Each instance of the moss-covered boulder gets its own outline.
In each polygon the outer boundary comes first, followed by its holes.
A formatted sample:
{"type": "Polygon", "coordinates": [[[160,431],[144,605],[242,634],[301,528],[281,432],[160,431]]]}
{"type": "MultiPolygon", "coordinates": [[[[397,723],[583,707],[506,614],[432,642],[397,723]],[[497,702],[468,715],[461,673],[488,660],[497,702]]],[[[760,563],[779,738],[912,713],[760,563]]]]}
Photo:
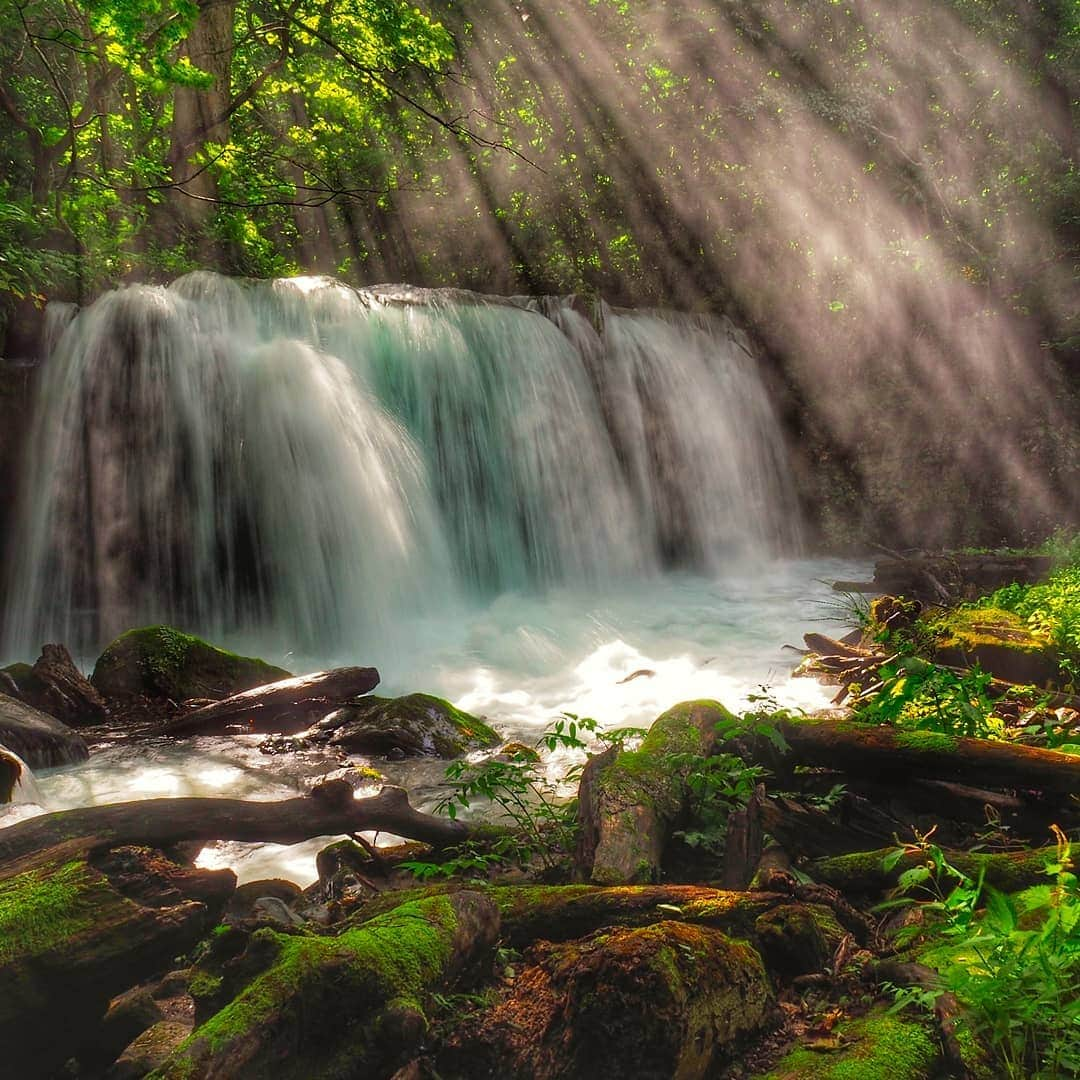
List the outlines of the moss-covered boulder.
{"type": "Polygon", "coordinates": [[[180,701],[192,698],[223,698],[252,688],[292,677],[292,673],[256,658],[241,656],[216,647],[195,636],[168,626],[154,626],[127,631],[109,644],[96,662],[90,681],[105,697],[117,699],[144,697],[180,701]]]}
{"type": "Polygon", "coordinates": [[[608,929],[584,939],[555,945],[541,942],[528,956],[529,965],[517,976],[508,995],[459,1036],[440,1065],[452,1077],[488,1075],[514,1080],[592,1080],[603,1075],[638,1080],[671,1077],[687,1080],[712,1075],[730,1059],[739,1039],[762,1028],[769,1014],[771,993],[760,957],[753,948],[712,929],[671,921],[638,929],[608,929]]]}
{"type": "Polygon", "coordinates": [[[811,1046],[798,1046],[785,1055],[762,1080],[927,1080],[938,1075],[939,1047],[924,1024],[877,1012],[857,1020],[839,1025],[827,1040],[818,1040],[811,1046]]]}
{"type": "Polygon", "coordinates": [[[259,950],[262,969],[231,1002],[204,1023],[153,1076],[175,1080],[243,1076],[301,1080],[388,1076],[413,1054],[427,1032],[427,995],[489,957],[498,937],[499,915],[494,903],[476,893],[465,891],[405,904],[335,938],[285,935],[264,928],[252,935],[249,949],[259,950]]]}
{"type": "Polygon", "coordinates": [[[0,870],[0,1030],[5,1076],[51,1076],[62,1063],[98,1041],[101,1021],[112,998],[169,966],[174,957],[192,947],[213,922],[236,882],[232,871],[208,871],[179,867],[154,852],[126,849],[94,861],[42,853],[34,864],[0,870]]]}
{"type": "Polygon", "coordinates": [[[16,662],[0,668],[0,676],[6,676],[5,680],[0,678],[0,692],[6,688],[21,698],[27,695],[43,692],[45,687],[35,672],[32,665],[24,662],[16,662]]]}
{"type": "Polygon", "coordinates": [[[0,693],[0,745],[15,753],[33,769],[47,768],[86,760],[90,754],[83,738],[60,721],[14,698],[0,693]]]}
{"type": "Polygon", "coordinates": [[[446,700],[425,693],[414,693],[396,698],[373,697],[360,699],[332,712],[320,725],[325,730],[331,730],[330,743],[345,750],[362,753],[388,754],[396,751],[411,756],[423,755],[451,759],[472,751],[497,745],[500,737],[483,721],[457,708],[446,700]]]}
{"type": "Polygon", "coordinates": [[[830,908],[815,904],[784,904],[776,907],[758,917],[755,923],[755,939],[770,972],[788,977],[825,971],[846,933],[830,908]]]}
{"type": "Polygon", "coordinates": [[[934,637],[934,660],[942,664],[964,667],[978,666],[995,677],[1015,683],[1054,686],[1062,680],[1059,652],[1045,636],[1034,632],[1021,617],[1011,612],[991,607],[961,608],[950,610],[932,622],[934,637]]]}

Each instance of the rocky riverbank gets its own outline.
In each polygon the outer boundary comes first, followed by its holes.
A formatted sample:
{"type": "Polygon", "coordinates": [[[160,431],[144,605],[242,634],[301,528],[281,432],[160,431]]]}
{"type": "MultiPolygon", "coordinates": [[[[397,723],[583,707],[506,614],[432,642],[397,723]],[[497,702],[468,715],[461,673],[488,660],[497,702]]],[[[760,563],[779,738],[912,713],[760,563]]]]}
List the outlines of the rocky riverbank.
{"type": "MultiPolygon", "coordinates": [[[[7,1060],[19,1076],[154,1077],[593,1077],[609,1070],[626,1077],[962,1077],[1002,1075],[976,1001],[953,989],[958,944],[982,933],[1001,952],[1075,903],[1068,845],[1079,826],[1080,757],[1069,751],[1080,721],[1066,651],[1015,613],[909,597],[880,597],[868,608],[860,630],[840,640],[811,634],[803,669],[838,684],[837,712],[809,717],[767,702],[739,717],[712,700],[679,704],[645,731],[610,734],[581,771],[578,799],[565,810],[546,785],[535,749],[517,744],[469,764],[460,755],[499,743],[486,723],[426,694],[376,698],[377,672],[362,667],[297,677],[162,627],[132,632],[108,648],[88,681],[55,649],[34,664],[5,669],[0,732],[22,732],[25,760],[62,735],[74,747],[103,729],[266,733],[266,753],[328,752],[455,757],[446,805],[458,812],[482,803],[487,818],[421,814],[399,788],[361,799],[345,778],[318,784],[306,798],[259,803],[225,799],[163,799],[47,814],[0,831],[0,978],[21,992],[5,995],[0,1020],[7,1060]],[[319,880],[306,890],[284,880],[237,885],[232,872],[197,869],[189,860],[207,839],[280,841],[339,835],[318,859],[319,880]],[[380,827],[412,842],[375,849],[359,834],[380,827]],[[1042,686],[1009,681],[1039,658],[1042,686]],[[956,929],[945,901],[968,910],[965,939],[956,929]],[[914,902],[881,913],[898,888],[914,902]],[[935,708],[953,724],[925,722],[935,708]],[[897,993],[913,1006],[891,1012],[897,993]]],[[[566,718],[542,736],[537,751],[585,745],[594,733],[566,718]]]]}

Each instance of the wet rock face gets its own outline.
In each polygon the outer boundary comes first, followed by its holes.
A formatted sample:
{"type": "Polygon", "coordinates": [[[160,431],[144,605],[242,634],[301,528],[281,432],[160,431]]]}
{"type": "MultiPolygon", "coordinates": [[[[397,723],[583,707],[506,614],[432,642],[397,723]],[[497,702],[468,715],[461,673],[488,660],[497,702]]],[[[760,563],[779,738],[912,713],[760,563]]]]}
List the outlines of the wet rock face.
{"type": "MultiPolygon", "coordinates": [[[[13,536],[13,520],[24,446],[31,413],[31,402],[34,368],[0,358],[0,558],[12,555],[11,549],[5,550],[4,538],[13,536]]],[[[0,574],[0,603],[4,601],[3,590],[6,584],[6,574],[0,574]]]]}
{"type": "Polygon", "coordinates": [[[221,699],[243,691],[292,677],[292,673],[255,658],[241,656],[218,648],[194,636],[167,626],[155,626],[127,631],[108,645],[97,661],[90,681],[97,690],[108,698],[121,700],[138,696],[179,701],[195,698],[221,699]]]}
{"type": "Polygon", "coordinates": [[[386,754],[402,753],[407,756],[428,756],[455,758],[471,751],[496,745],[500,740],[494,731],[479,719],[458,709],[447,701],[428,694],[416,693],[393,699],[371,697],[350,704],[331,713],[316,728],[327,735],[330,745],[352,752],[386,754]]]}
{"type": "Polygon", "coordinates": [[[0,693],[0,745],[15,753],[33,769],[47,768],[87,760],[89,753],[85,740],[58,720],[7,695],[0,693]]]}
{"type": "Polygon", "coordinates": [[[772,996],[760,956],[753,948],[712,929],[670,921],[643,928],[602,931],[580,941],[537,947],[530,956],[532,964],[519,975],[509,996],[480,1019],[478,1030],[464,1036],[455,1046],[449,1075],[467,1075],[468,1060],[482,1059],[492,1075],[523,1080],[572,1080],[610,1076],[638,1080],[663,1076],[689,1080],[710,1075],[728,1059],[739,1039],[765,1026],[772,996]]]}

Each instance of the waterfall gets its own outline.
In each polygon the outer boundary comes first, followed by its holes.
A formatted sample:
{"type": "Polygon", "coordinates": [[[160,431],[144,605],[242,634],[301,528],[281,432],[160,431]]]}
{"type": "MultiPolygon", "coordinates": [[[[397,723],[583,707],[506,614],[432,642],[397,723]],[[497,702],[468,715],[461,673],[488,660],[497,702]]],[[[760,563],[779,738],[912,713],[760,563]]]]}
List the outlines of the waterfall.
{"type": "Polygon", "coordinates": [[[441,609],[455,598],[654,574],[675,566],[711,572],[736,558],[788,548],[798,536],[779,432],[745,341],[724,319],[602,309],[589,318],[573,299],[512,300],[401,286],[355,289],[324,277],[248,283],[198,271],[167,286],[133,286],[106,294],[72,319],[57,320],[56,340],[42,370],[22,495],[0,652],[27,656],[44,640],[61,640],[86,653],[125,628],[163,620],[224,639],[255,635],[309,653],[354,651],[408,615],[441,609]]]}

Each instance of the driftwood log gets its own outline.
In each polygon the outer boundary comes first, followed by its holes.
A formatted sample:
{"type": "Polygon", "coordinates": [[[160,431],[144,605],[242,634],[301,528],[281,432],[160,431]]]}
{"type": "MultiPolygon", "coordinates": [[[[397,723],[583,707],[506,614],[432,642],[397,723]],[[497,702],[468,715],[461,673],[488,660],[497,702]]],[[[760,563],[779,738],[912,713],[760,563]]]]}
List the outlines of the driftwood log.
{"type": "Polygon", "coordinates": [[[69,857],[106,848],[131,844],[168,848],[180,843],[225,840],[289,844],[324,835],[337,835],[376,829],[441,846],[462,842],[470,835],[470,825],[414,810],[404,789],[387,785],[378,795],[363,799],[345,798],[306,797],[274,802],[259,802],[230,799],[198,798],[156,799],[80,808],[35,817],[0,830],[0,878],[12,867],[27,868],[56,858],[52,849],[62,847],[69,857]]]}
{"type": "Polygon", "coordinates": [[[373,690],[379,684],[379,672],[373,668],[347,667],[292,678],[254,688],[198,708],[172,721],[164,730],[164,734],[177,736],[223,732],[232,725],[244,725],[247,730],[263,733],[280,732],[286,725],[290,731],[299,731],[310,725],[308,712],[317,705],[337,706],[373,690]]]}

